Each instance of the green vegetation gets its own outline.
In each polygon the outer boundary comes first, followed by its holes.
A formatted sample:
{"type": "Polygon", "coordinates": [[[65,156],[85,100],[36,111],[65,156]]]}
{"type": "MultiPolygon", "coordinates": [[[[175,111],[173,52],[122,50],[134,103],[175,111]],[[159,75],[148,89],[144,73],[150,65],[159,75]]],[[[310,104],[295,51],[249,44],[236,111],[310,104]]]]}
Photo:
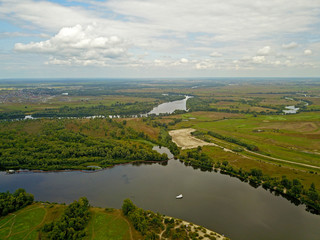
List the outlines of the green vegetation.
{"type": "Polygon", "coordinates": [[[26,190],[19,188],[21,189],[17,189],[12,195],[10,192],[0,193],[0,216],[5,216],[10,213],[18,210],[32,203],[33,203],[34,198],[32,194],[29,194],[24,191],[26,190]]]}
{"type": "Polygon", "coordinates": [[[206,238],[207,239],[215,239],[214,235],[226,240],[228,239],[222,236],[215,233],[200,226],[195,226],[191,223],[188,223],[181,220],[168,217],[138,208],[136,205],[134,205],[130,199],[125,199],[122,207],[122,211],[125,216],[131,221],[135,229],[141,233],[145,240],[153,240],[166,238],[167,239],[175,239],[179,240],[186,239],[190,239],[194,240],[206,238]]]}
{"type": "Polygon", "coordinates": [[[89,204],[88,200],[84,197],[83,197],[76,201],[71,204],[65,209],[63,214],[61,218],[57,221],[49,223],[44,225],[41,230],[44,234],[41,234],[41,239],[63,240],[66,239],[82,239],[87,234],[84,230],[89,220],[89,204]]]}
{"type": "Polygon", "coordinates": [[[33,240],[38,239],[38,231],[39,227],[43,224],[44,220],[46,217],[48,210],[44,208],[41,204],[32,204],[3,218],[0,218],[0,239],[20,240],[22,239],[33,240]]]}
{"type": "Polygon", "coordinates": [[[163,94],[157,91],[143,91],[150,88],[139,81],[129,82],[119,80],[115,81],[110,80],[106,81],[87,82],[79,80],[69,80],[68,83],[57,81],[51,81],[47,82],[45,87],[39,87],[39,82],[21,82],[11,83],[9,88],[7,83],[0,84],[0,102],[4,103],[0,108],[0,119],[17,119],[24,118],[26,114],[35,117],[82,117],[104,115],[104,116],[115,115],[128,116],[148,113],[154,107],[163,102],[178,100],[185,98],[182,95],[168,91],[169,94],[163,94]]]}
{"type": "Polygon", "coordinates": [[[131,224],[123,216],[121,211],[117,209],[110,210],[106,211],[105,209],[99,208],[90,208],[90,213],[91,217],[89,223],[87,227],[88,230],[87,235],[84,239],[88,239],[103,240],[107,239],[118,240],[127,239],[129,240],[131,235],[133,235],[133,239],[138,239],[142,237],[136,232],[131,230],[131,224]]]}
{"type": "Polygon", "coordinates": [[[0,154],[0,167],[3,169],[18,169],[22,168],[33,169],[53,170],[58,169],[88,169],[87,166],[95,166],[106,167],[121,163],[136,161],[160,161],[167,160],[167,155],[158,153],[152,150],[150,144],[137,140],[142,139],[150,141],[149,137],[142,132],[137,132],[130,127],[126,127],[126,121],[120,122],[102,119],[91,119],[85,120],[77,119],[73,120],[63,119],[57,120],[43,120],[12,122],[0,122],[0,147],[2,150],[0,154]]]}
{"type": "Polygon", "coordinates": [[[221,237],[221,235],[199,226],[176,219],[153,213],[152,211],[146,211],[136,206],[128,199],[125,200],[122,207],[122,211],[117,209],[107,208],[106,209],[90,207],[87,199],[83,197],[67,206],[58,204],[44,203],[34,203],[12,213],[5,217],[0,218],[0,239],[9,239],[13,240],[24,239],[32,240],[39,239],[63,240],[74,239],[92,239],[129,240],[142,239],[146,240],[155,239],[160,239],[160,236],[169,239],[214,239],[215,235],[221,237]]]}
{"type": "Polygon", "coordinates": [[[304,181],[304,185],[298,178],[288,179],[286,175],[282,175],[281,177],[274,177],[264,173],[260,168],[252,168],[248,170],[243,169],[242,167],[238,168],[230,164],[226,159],[221,162],[213,157],[209,156],[205,150],[204,152],[200,146],[196,149],[190,149],[182,151],[178,158],[187,164],[192,166],[195,168],[200,168],[205,171],[209,171],[213,170],[218,171],[223,174],[227,174],[231,176],[236,177],[245,182],[249,182],[251,186],[257,187],[262,186],[262,187],[278,194],[280,194],[289,200],[298,205],[302,203],[306,204],[308,210],[316,213],[320,213],[320,193],[316,189],[315,185],[313,182],[308,186],[304,181]]]}
{"type": "Polygon", "coordinates": [[[240,146],[246,147],[248,150],[253,151],[257,151],[259,150],[257,146],[250,144],[244,143],[246,142],[241,141],[238,139],[232,138],[234,137],[229,137],[223,136],[217,133],[210,131],[207,134],[211,136],[228,142],[236,144],[240,146]]]}

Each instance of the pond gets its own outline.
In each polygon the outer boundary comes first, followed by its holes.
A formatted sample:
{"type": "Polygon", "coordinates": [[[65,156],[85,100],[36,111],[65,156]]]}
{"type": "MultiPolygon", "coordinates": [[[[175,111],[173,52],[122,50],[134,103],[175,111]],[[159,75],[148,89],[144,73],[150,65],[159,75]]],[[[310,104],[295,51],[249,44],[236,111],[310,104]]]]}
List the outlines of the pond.
{"type": "MultiPolygon", "coordinates": [[[[37,173],[30,172],[13,174],[0,173],[0,191],[13,190],[21,187],[34,194],[36,200],[69,203],[85,195],[93,206],[121,208],[124,199],[129,198],[138,206],[150,210],[196,223],[225,235],[233,239],[257,239],[261,240],[268,239],[319,239],[320,233],[320,216],[312,214],[306,211],[304,206],[296,206],[285,199],[274,195],[260,187],[256,189],[249,185],[227,175],[213,172],[204,172],[186,166],[178,160],[171,159],[167,162],[152,164],[132,164],[122,165],[101,171],[91,172],[79,172],[81,171],[37,173]],[[182,193],[184,198],[177,200],[175,197],[182,193]]],[[[156,150],[168,152],[166,148],[156,150]]]]}

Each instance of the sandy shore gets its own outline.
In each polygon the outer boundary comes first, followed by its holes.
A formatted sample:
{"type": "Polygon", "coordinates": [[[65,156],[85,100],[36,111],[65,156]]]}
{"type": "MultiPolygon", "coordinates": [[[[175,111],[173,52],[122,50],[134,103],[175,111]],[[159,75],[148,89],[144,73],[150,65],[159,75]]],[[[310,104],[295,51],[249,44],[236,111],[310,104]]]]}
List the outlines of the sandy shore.
{"type": "Polygon", "coordinates": [[[183,129],[173,130],[169,132],[169,133],[172,138],[172,141],[176,143],[178,147],[180,147],[183,149],[188,149],[195,148],[199,146],[211,145],[212,146],[219,146],[213,143],[209,143],[192,136],[191,133],[197,130],[190,128],[185,128],[187,129],[183,129]]]}
{"type": "MultiPolygon", "coordinates": [[[[173,228],[181,228],[181,227],[185,228],[186,231],[188,235],[191,233],[198,233],[198,237],[200,237],[204,240],[208,240],[213,239],[213,237],[217,240],[228,240],[230,239],[224,236],[225,235],[220,234],[208,229],[198,225],[182,220],[174,218],[175,220],[175,227],[173,228]]],[[[164,229],[160,234],[160,238],[161,240],[165,240],[166,238],[163,237],[163,233],[164,233],[166,229],[164,229]]],[[[166,216],[165,218],[171,219],[171,217],[166,216]]]]}

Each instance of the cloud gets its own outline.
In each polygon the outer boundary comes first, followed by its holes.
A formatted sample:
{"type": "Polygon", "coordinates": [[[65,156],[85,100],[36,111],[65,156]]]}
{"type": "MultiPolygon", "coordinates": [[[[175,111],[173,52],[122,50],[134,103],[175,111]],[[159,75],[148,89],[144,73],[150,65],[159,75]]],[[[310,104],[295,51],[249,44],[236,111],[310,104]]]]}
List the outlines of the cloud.
{"type": "Polygon", "coordinates": [[[306,49],[305,51],[304,49],[304,55],[308,56],[311,55],[312,55],[312,51],[310,49],[306,49]]]}
{"type": "Polygon", "coordinates": [[[185,58],[181,58],[180,61],[180,63],[188,63],[189,61],[189,60],[185,58]]]}
{"type": "Polygon", "coordinates": [[[104,64],[113,59],[118,59],[127,56],[127,44],[122,39],[117,36],[101,36],[97,35],[93,24],[83,28],[80,24],[73,27],[63,27],[55,36],[48,40],[39,42],[32,42],[28,44],[18,43],[15,44],[14,49],[19,52],[39,53],[48,54],[52,56],[50,61],[47,63],[58,64],[70,64],[72,63],[85,65],[100,64],[104,64]]]}
{"type": "Polygon", "coordinates": [[[216,64],[210,60],[209,59],[205,59],[205,60],[199,62],[195,64],[195,69],[199,70],[214,69],[216,66],[216,64]]]}
{"type": "MultiPolygon", "coordinates": [[[[314,56],[308,58],[312,64],[319,67],[319,60],[318,55],[314,54],[320,47],[314,46],[319,31],[320,15],[320,6],[317,0],[272,0],[268,1],[242,0],[228,0],[224,1],[214,0],[147,0],[111,0],[105,1],[83,0],[76,1],[34,0],[0,0],[0,19],[9,25],[14,25],[16,33],[0,33],[0,37],[11,42],[5,47],[20,53],[39,53],[36,58],[49,64],[62,65],[91,65],[110,66],[114,64],[138,67],[151,66],[164,66],[192,70],[191,65],[196,69],[232,69],[236,64],[232,62],[238,59],[238,66],[241,70],[246,69],[256,69],[258,74],[260,69],[268,65],[290,66],[284,64],[286,57],[277,57],[290,49],[291,65],[302,63],[299,45],[310,51],[303,54],[314,56]],[[249,56],[247,60],[241,59],[242,56],[249,56]],[[143,54],[148,51],[148,56],[143,54]]],[[[14,54],[19,57],[28,57],[28,55],[14,54]]]]}
{"type": "Polygon", "coordinates": [[[8,38],[25,37],[33,37],[46,38],[50,37],[49,35],[45,34],[35,34],[31,33],[17,32],[1,32],[0,34],[0,38],[8,38]]]}
{"type": "Polygon", "coordinates": [[[261,64],[259,63],[264,63],[266,60],[265,56],[255,56],[253,57],[252,58],[252,62],[254,63],[261,64]]]}
{"type": "Polygon", "coordinates": [[[269,55],[271,51],[271,47],[270,46],[266,46],[262,48],[257,51],[257,55],[261,56],[265,56],[269,55]]]}
{"type": "Polygon", "coordinates": [[[0,18],[16,23],[23,26],[25,28],[32,29],[36,29],[41,28],[48,31],[56,31],[63,27],[68,26],[73,26],[77,24],[88,24],[98,19],[95,15],[94,12],[77,7],[67,7],[48,1],[20,0],[1,0],[0,9],[0,18]]]}
{"type": "Polygon", "coordinates": [[[293,49],[299,46],[298,45],[296,42],[291,42],[287,44],[283,44],[282,47],[282,48],[287,49],[293,49]]]}
{"type": "Polygon", "coordinates": [[[212,57],[220,57],[223,55],[221,53],[217,52],[213,52],[209,55],[212,57]]]}

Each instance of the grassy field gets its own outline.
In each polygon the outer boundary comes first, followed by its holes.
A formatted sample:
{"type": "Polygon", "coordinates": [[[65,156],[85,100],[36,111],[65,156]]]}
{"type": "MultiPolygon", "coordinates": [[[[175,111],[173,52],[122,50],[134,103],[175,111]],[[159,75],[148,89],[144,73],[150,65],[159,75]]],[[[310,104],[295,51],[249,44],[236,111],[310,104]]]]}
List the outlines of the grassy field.
{"type": "Polygon", "coordinates": [[[89,107],[99,105],[111,106],[113,104],[123,103],[122,104],[137,102],[155,102],[157,99],[150,98],[134,97],[118,95],[103,95],[101,96],[53,96],[45,97],[40,100],[34,100],[32,103],[31,99],[26,102],[9,102],[0,105],[0,111],[25,111],[31,113],[38,110],[50,109],[54,109],[59,108],[64,106],[75,107],[89,107]]]}
{"type": "MultiPolygon", "coordinates": [[[[320,190],[320,169],[301,166],[293,163],[306,164],[318,167],[320,166],[320,115],[316,113],[301,113],[293,115],[262,115],[255,117],[249,114],[238,114],[207,112],[191,112],[180,116],[183,120],[171,129],[186,128],[193,128],[204,132],[211,131],[221,134],[221,135],[235,138],[249,144],[253,144],[259,147],[259,152],[266,157],[260,155],[242,150],[241,152],[229,152],[225,151],[221,148],[209,146],[203,147],[203,151],[215,162],[220,161],[228,161],[234,168],[249,171],[254,168],[261,169],[264,174],[275,177],[281,177],[285,174],[290,180],[297,178],[308,188],[313,181],[315,183],[318,190],[320,190]],[[271,159],[272,158],[277,158],[289,161],[290,163],[282,162],[271,159]]],[[[215,143],[225,148],[233,150],[245,148],[238,145],[215,138],[207,135],[206,137],[215,143]]]]}
{"type": "Polygon", "coordinates": [[[316,166],[320,166],[320,115],[316,113],[301,113],[296,115],[264,116],[253,117],[252,115],[236,115],[228,119],[221,119],[221,113],[219,114],[221,120],[217,119],[219,116],[215,117],[215,112],[210,115],[204,112],[202,114],[198,112],[194,114],[190,113],[181,116],[189,121],[182,122],[177,125],[178,128],[191,127],[203,131],[211,131],[216,132],[224,136],[231,136],[244,142],[258,146],[261,153],[266,155],[291,161],[308,164],[316,166]]]}
{"type": "MultiPolygon", "coordinates": [[[[7,216],[0,218],[0,239],[3,240],[7,239],[14,240],[34,240],[39,239],[39,230],[44,224],[58,219],[61,215],[66,206],[64,205],[41,203],[35,203],[7,216]]],[[[121,210],[115,210],[108,212],[104,209],[100,208],[90,208],[91,217],[89,223],[86,229],[89,235],[85,237],[86,240],[93,239],[97,240],[101,239],[120,240],[141,239],[141,235],[139,234],[122,214],[121,210]]]]}
{"type": "Polygon", "coordinates": [[[35,203],[14,213],[10,214],[6,217],[0,218],[0,239],[9,239],[13,240],[30,239],[38,239],[38,229],[46,223],[60,216],[64,208],[64,205],[58,206],[54,206],[46,204],[35,203]]]}
{"type": "Polygon", "coordinates": [[[90,211],[91,215],[91,219],[87,227],[88,235],[85,239],[88,240],[92,239],[99,240],[109,239],[112,240],[123,240],[138,239],[142,237],[136,232],[131,224],[122,214],[121,210],[114,210],[107,213],[104,209],[98,208],[91,208],[90,211]]]}

